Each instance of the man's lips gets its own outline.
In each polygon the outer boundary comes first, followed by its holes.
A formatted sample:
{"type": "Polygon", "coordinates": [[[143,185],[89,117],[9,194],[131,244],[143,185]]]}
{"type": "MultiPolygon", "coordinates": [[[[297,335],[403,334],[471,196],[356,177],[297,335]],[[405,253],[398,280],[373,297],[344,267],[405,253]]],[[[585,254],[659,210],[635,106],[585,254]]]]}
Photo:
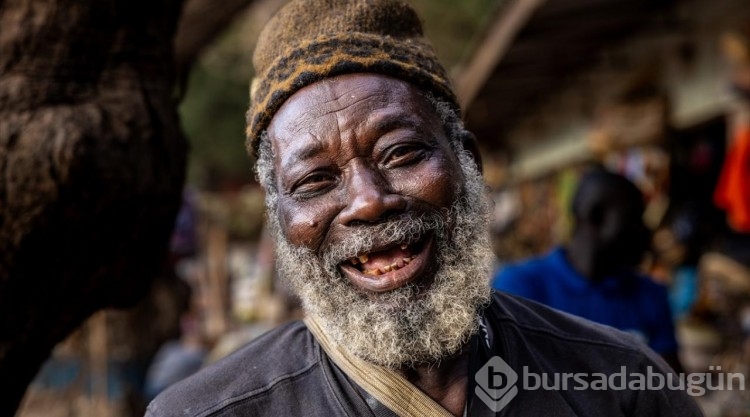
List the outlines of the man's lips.
{"type": "Polygon", "coordinates": [[[433,238],[429,237],[411,245],[398,245],[387,249],[360,255],[356,260],[352,259],[340,263],[339,267],[345,277],[357,287],[370,292],[385,292],[393,290],[417,279],[426,270],[433,253],[433,238]]]}

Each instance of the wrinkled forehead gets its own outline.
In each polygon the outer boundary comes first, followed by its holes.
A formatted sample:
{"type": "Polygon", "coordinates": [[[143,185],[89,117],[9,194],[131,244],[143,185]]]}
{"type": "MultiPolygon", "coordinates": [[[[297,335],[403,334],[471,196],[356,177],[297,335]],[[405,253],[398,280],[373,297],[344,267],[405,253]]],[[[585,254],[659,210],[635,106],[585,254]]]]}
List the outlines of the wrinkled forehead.
{"type": "Polygon", "coordinates": [[[349,130],[369,128],[383,128],[385,124],[399,123],[416,125],[437,123],[439,119],[433,106],[423,92],[411,84],[398,79],[382,75],[365,73],[344,75],[323,80],[302,88],[288,99],[274,116],[268,128],[268,137],[274,142],[286,142],[292,139],[299,140],[301,135],[315,141],[315,135],[325,135],[329,131],[334,130],[338,133],[349,130]]]}

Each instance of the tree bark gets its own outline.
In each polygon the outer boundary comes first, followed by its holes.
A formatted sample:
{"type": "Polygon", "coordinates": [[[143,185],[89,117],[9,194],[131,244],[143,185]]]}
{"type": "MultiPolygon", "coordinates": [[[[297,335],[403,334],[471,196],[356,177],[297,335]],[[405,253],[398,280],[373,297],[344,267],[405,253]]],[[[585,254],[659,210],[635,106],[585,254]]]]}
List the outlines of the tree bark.
{"type": "Polygon", "coordinates": [[[182,0],[0,0],[0,202],[0,415],[12,415],[26,388],[55,344],[95,311],[104,307],[132,305],[147,289],[163,257],[181,196],[187,147],[176,114],[173,41],[182,0]]]}

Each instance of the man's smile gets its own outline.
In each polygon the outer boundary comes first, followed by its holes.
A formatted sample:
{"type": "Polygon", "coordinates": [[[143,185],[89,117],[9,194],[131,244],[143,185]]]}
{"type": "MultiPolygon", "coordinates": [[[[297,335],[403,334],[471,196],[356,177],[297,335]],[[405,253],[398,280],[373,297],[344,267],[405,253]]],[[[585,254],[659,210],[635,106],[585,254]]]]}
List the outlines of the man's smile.
{"type": "Polygon", "coordinates": [[[345,277],[351,281],[355,286],[361,289],[374,292],[385,292],[393,290],[413,281],[420,277],[433,259],[435,254],[432,235],[413,243],[400,243],[378,248],[349,259],[340,263],[339,268],[345,277]]]}

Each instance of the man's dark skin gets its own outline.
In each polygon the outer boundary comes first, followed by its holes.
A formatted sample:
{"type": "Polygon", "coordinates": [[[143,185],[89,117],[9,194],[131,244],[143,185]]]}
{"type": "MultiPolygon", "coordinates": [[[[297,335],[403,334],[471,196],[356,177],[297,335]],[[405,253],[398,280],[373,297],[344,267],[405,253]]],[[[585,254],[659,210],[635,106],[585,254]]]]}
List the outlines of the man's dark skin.
{"type": "MultiPolygon", "coordinates": [[[[351,74],[321,81],[301,89],[285,102],[268,127],[268,135],[274,154],[280,225],[283,233],[292,244],[309,248],[320,256],[329,245],[354,232],[357,225],[379,222],[391,216],[408,213],[418,214],[450,208],[461,191],[464,178],[456,155],[450,144],[442,123],[433,106],[410,84],[390,77],[373,74],[351,74]]],[[[421,366],[399,370],[403,376],[454,415],[462,416],[466,399],[468,356],[465,349],[461,354],[440,361],[438,366],[421,366]]],[[[378,294],[389,291],[411,282],[429,285],[435,258],[435,247],[427,246],[423,260],[393,272],[377,276],[367,275],[343,265],[338,267],[352,285],[375,302],[378,294]]]]}
{"type": "MultiPolygon", "coordinates": [[[[642,195],[635,185],[624,178],[603,171],[588,174],[579,186],[573,204],[573,210],[575,225],[572,237],[565,249],[565,255],[573,268],[581,275],[591,280],[596,281],[619,272],[637,267],[649,246],[649,232],[643,222],[644,204],[642,195]]],[[[682,367],[676,352],[663,355],[666,362],[677,372],[682,372],[682,367]]]]}

